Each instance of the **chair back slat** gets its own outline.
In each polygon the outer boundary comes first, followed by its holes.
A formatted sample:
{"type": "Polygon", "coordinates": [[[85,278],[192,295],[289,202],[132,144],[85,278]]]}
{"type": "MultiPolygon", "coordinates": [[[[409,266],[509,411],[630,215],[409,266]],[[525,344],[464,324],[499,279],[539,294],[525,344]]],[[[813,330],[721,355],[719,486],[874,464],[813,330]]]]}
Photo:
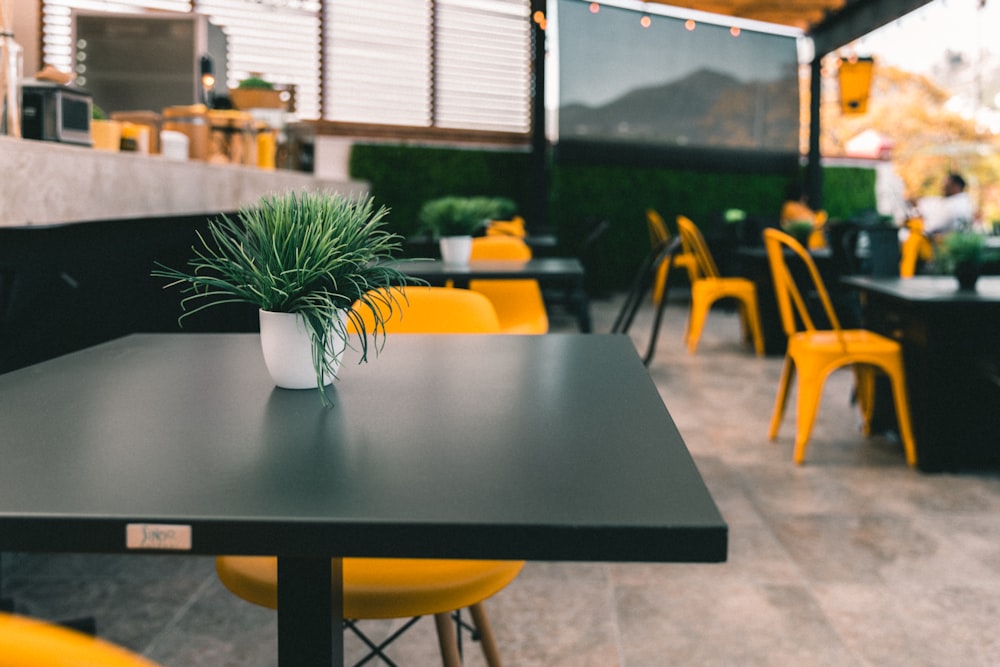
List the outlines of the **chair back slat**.
{"type": "Polygon", "coordinates": [[[703,278],[717,278],[721,275],[708,248],[703,236],[695,224],[687,217],[680,215],[676,218],[685,253],[689,253],[695,257],[699,276],[703,278]]]}
{"type": "Polygon", "coordinates": [[[828,292],[813,259],[801,244],[789,235],[776,229],[766,229],[763,234],[777,300],[784,330],[788,337],[799,331],[799,321],[806,332],[817,330],[801,292],[792,275],[785,258],[785,248],[790,249],[804,264],[808,272],[812,289],[818,295],[831,328],[839,333],[841,327],[828,292]]]}
{"type": "Polygon", "coordinates": [[[669,240],[670,234],[665,222],[661,215],[654,209],[646,209],[647,229],[649,235],[651,248],[655,248],[662,242],[669,240]]]}

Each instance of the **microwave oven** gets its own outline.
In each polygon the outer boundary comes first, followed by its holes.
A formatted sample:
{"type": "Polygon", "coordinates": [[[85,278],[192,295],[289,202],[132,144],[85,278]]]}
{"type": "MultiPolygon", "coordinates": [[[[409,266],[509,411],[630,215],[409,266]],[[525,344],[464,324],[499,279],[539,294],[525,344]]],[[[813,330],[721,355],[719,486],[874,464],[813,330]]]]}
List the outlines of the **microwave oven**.
{"type": "Polygon", "coordinates": [[[44,81],[26,80],[22,86],[21,130],[23,138],[92,146],[91,132],[92,98],[87,91],[44,81]]]}

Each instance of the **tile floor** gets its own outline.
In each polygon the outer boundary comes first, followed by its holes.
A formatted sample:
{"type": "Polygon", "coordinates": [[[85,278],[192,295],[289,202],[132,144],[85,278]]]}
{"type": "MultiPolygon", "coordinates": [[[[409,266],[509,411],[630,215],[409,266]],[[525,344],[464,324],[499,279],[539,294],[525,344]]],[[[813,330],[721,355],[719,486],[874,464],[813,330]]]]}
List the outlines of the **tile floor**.
{"type": "MultiPolygon", "coordinates": [[[[650,372],[730,527],[730,557],[724,565],[689,565],[529,563],[515,582],[489,602],[489,611],[508,667],[810,666],[992,666],[1000,662],[1000,474],[926,475],[907,468],[899,444],[885,437],[862,437],[849,398],[851,377],[842,371],[829,380],[805,466],[791,464],[793,416],[789,414],[776,444],[765,440],[781,359],[757,359],[739,344],[738,318],[725,310],[714,311],[697,355],[687,355],[681,344],[686,309],[672,305],[650,372]]],[[[52,619],[94,614],[101,635],[139,651],[167,667],[275,665],[275,614],[235,599],[216,580],[211,559],[161,556],[49,556],[4,554],[4,595],[15,599],[19,610],[52,619]]],[[[432,623],[425,620],[400,643],[395,654],[403,667],[438,666],[432,623]]],[[[595,330],[607,332],[619,300],[594,302],[595,330]]],[[[644,309],[632,333],[643,347],[652,309],[644,309]]],[[[476,647],[466,645],[467,665],[478,667],[484,663],[476,647]]]]}

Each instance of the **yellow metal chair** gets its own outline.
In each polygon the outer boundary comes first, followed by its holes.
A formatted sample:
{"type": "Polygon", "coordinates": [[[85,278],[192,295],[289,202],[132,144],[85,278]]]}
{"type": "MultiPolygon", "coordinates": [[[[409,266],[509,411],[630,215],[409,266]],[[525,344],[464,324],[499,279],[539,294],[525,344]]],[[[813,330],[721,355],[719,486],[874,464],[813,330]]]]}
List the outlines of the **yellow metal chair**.
{"type": "Polygon", "coordinates": [[[684,250],[696,258],[696,273],[691,286],[691,304],[686,339],[689,351],[695,353],[706,320],[712,304],[723,298],[733,298],[739,302],[744,341],[752,341],[757,356],[764,356],[763,337],[757,300],[756,285],[752,280],[740,277],[722,277],[699,230],[691,220],[684,216],[677,216],[677,222],[684,250]]]}
{"type": "Polygon", "coordinates": [[[489,236],[497,235],[502,236],[513,236],[519,238],[524,238],[526,234],[525,220],[520,216],[516,216],[509,220],[494,220],[487,224],[486,233],[489,236]]]}
{"type": "Polygon", "coordinates": [[[0,667],[157,667],[156,663],[107,641],[68,628],[21,616],[0,612],[0,667]]]}
{"type": "Polygon", "coordinates": [[[912,278],[916,273],[916,269],[919,261],[930,261],[933,256],[933,246],[924,233],[924,222],[922,218],[913,218],[905,221],[905,227],[910,231],[907,237],[901,244],[900,253],[901,257],[899,268],[901,278],[912,278]]]}
{"type": "MultiPolygon", "coordinates": [[[[655,249],[670,240],[671,236],[666,224],[661,215],[654,209],[646,209],[647,228],[650,239],[651,248],[655,249]]],[[[673,268],[683,269],[687,272],[689,279],[692,284],[697,277],[697,259],[691,254],[682,250],[674,254],[673,261],[673,268]]],[[[661,301],[667,283],[669,262],[662,262],[659,266],[653,286],[652,293],[653,304],[658,305],[661,301]]]]}
{"type": "Polygon", "coordinates": [[[825,210],[820,210],[815,213],[813,220],[814,227],[808,238],[808,246],[810,250],[823,249],[828,247],[825,230],[825,227],[829,216],[825,210]]]}
{"type": "Polygon", "coordinates": [[[769,439],[774,440],[777,436],[795,374],[799,374],[794,462],[802,463],[820,401],[825,380],[832,371],[850,364],[855,369],[857,392],[863,420],[863,433],[868,434],[873,402],[874,370],[878,368],[888,375],[891,382],[900,433],[908,465],[916,465],[916,452],[913,440],[901,348],[898,342],[865,329],[842,329],[825,286],[813,260],[805,248],[792,237],[776,229],[766,229],[764,238],[783,327],[788,337],[788,344],[775,404],[769,430],[769,439]],[[813,283],[807,288],[818,295],[831,328],[818,330],[786,262],[785,247],[794,252],[806,266],[813,283]]]}
{"type": "MultiPolygon", "coordinates": [[[[468,288],[488,297],[495,307],[503,333],[526,334],[543,334],[548,332],[549,322],[542,293],[537,281],[528,279],[508,280],[471,280],[468,288]]],[[[498,235],[473,238],[471,260],[529,261],[532,256],[531,249],[523,240],[510,236],[498,235]]]]}
{"type": "MultiPolygon", "coordinates": [[[[461,660],[452,612],[468,608],[487,664],[491,667],[501,667],[502,663],[483,602],[513,581],[523,566],[523,561],[345,558],[343,562],[343,612],[347,627],[364,637],[354,620],[407,618],[406,630],[421,616],[434,615],[443,664],[447,667],[460,667],[461,660]]],[[[439,287],[407,286],[403,296],[394,301],[376,292],[370,293],[367,306],[355,303],[355,311],[360,317],[371,318],[371,306],[387,312],[386,330],[388,334],[419,333],[499,333],[500,328],[493,306],[485,296],[472,291],[439,287]]],[[[245,556],[220,556],[216,562],[218,576],[224,585],[236,595],[252,603],[273,609],[277,609],[277,559],[273,557],[245,556]]],[[[384,651],[395,636],[378,645],[369,644],[373,656],[385,657],[384,651]]]]}
{"type": "Polygon", "coordinates": [[[360,318],[366,325],[365,330],[370,332],[375,330],[373,306],[382,314],[386,333],[501,333],[500,323],[495,309],[490,300],[478,292],[444,287],[407,286],[391,298],[381,290],[370,291],[367,300],[372,306],[362,306],[359,302],[354,304],[347,326],[349,333],[357,333],[354,318],[360,318]]]}

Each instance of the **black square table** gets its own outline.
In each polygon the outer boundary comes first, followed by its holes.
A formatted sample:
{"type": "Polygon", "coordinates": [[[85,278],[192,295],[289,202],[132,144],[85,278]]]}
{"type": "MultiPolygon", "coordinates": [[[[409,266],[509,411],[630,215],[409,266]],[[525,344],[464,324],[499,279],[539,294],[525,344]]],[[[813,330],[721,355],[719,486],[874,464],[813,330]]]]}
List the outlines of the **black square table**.
{"type": "MultiPolygon", "coordinates": [[[[981,276],[974,291],[957,290],[957,280],[950,276],[917,276],[910,278],[866,276],[846,276],[842,283],[861,291],[864,322],[867,328],[900,341],[903,350],[911,415],[919,469],[926,472],[955,471],[980,468],[1000,470],[1000,437],[997,430],[997,412],[1000,407],[1000,276],[981,276]]],[[[879,422],[893,420],[894,414],[882,415],[881,405],[891,405],[886,388],[877,392],[873,428],[879,428],[879,422]]]]}
{"type": "Polygon", "coordinates": [[[585,288],[585,270],[581,262],[574,258],[546,257],[524,261],[504,260],[473,260],[467,265],[448,264],[440,260],[405,260],[393,263],[394,267],[407,275],[427,281],[430,285],[439,286],[452,283],[457,287],[468,287],[470,280],[503,279],[528,279],[538,281],[541,286],[558,286],[565,290],[572,306],[576,312],[579,330],[586,333],[590,332],[592,327],[588,297],[585,288]]]}
{"type": "Polygon", "coordinates": [[[258,336],[251,334],[148,334],[130,336],[0,376],[0,550],[38,552],[242,554],[279,556],[279,665],[342,664],[341,604],[338,592],[341,556],[376,556],[591,561],[720,562],[727,557],[727,528],[631,341],[621,335],[474,336],[396,335],[363,366],[351,350],[330,392],[335,406],[324,410],[315,390],[277,390],[263,368],[258,336]]]}

